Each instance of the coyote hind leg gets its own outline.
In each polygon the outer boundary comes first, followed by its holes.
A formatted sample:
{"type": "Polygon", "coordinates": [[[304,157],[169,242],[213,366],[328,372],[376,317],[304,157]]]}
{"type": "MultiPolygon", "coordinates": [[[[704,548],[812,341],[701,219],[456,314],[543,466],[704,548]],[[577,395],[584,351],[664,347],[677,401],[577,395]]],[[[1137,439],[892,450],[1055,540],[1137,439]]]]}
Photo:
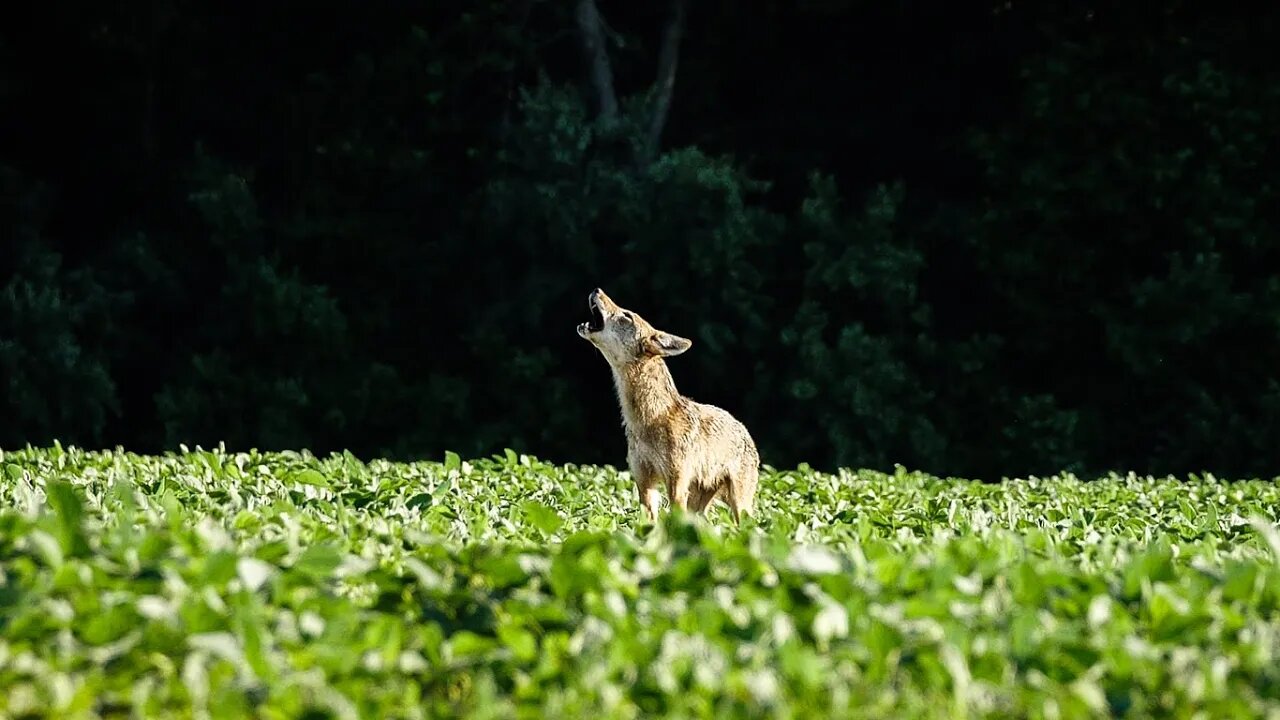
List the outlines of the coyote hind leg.
{"type": "Polygon", "coordinates": [[[758,468],[752,465],[744,465],[726,479],[726,500],[730,508],[735,524],[740,524],[740,515],[754,516],[754,502],[758,478],[758,468]]]}

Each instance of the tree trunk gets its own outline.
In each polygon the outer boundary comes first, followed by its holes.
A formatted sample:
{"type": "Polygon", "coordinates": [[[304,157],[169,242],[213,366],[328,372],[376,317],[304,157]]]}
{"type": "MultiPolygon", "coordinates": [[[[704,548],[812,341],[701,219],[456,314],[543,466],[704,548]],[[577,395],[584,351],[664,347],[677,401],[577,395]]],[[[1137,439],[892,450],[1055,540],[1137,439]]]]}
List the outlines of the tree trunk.
{"type": "Polygon", "coordinates": [[[595,0],[578,0],[576,16],[591,83],[596,95],[598,116],[608,119],[616,117],[618,110],[618,103],[613,84],[613,76],[605,41],[602,21],[595,0]]]}
{"type": "Polygon", "coordinates": [[[684,29],[686,0],[672,0],[670,13],[664,30],[655,85],[654,105],[647,138],[646,149],[650,157],[655,156],[658,152],[669,113],[674,88],[678,59],[679,47],[684,29]]]}

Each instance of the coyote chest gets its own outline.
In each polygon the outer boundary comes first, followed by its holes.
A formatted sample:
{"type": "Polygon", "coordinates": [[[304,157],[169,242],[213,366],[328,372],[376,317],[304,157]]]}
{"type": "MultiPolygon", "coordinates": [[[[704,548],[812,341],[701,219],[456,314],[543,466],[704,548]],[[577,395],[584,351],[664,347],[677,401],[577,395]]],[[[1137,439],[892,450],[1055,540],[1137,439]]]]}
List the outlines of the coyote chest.
{"type": "Polygon", "coordinates": [[[651,519],[656,517],[661,501],[659,489],[665,487],[674,507],[701,513],[717,498],[726,502],[736,522],[741,512],[752,514],[760,460],[754,442],[743,424],[725,410],[681,396],[664,359],[683,353],[692,345],[689,340],[657,330],[633,312],[619,307],[598,288],[588,297],[592,320],[578,326],[578,334],[595,346],[610,365],[623,417],[628,449],[628,462],[644,509],[651,519]]]}

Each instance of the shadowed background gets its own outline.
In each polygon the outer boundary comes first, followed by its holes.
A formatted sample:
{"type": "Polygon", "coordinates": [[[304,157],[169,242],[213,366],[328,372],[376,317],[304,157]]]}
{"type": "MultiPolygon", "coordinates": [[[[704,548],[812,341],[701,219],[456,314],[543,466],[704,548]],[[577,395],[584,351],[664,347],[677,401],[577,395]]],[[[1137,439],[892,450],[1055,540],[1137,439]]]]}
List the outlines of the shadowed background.
{"type": "Polygon", "coordinates": [[[771,465],[907,467],[986,478],[1063,470],[1271,474],[1280,466],[1280,147],[1280,65],[1274,58],[1280,10],[1172,2],[1159,9],[1059,2],[709,1],[626,3],[612,0],[222,4],[204,0],[67,1],[28,7],[0,27],[0,214],[6,233],[0,260],[0,447],[61,442],[155,452],[181,443],[409,457],[492,454],[509,447],[555,461],[624,463],[624,441],[606,364],[574,332],[594,286],[695,346],[670,364],[681,391],[741,416],[771,465]]]}

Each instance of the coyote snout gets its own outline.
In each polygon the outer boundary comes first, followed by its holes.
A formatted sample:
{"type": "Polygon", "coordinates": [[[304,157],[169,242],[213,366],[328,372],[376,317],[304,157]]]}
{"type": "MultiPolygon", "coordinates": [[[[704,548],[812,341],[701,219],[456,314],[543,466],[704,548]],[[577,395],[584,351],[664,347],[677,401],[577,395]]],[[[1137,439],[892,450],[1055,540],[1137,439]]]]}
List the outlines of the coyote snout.
{"type": "Polygon", "coordinates": [[[661,499],[658,487],[665,486],[674,507],[701,513],[717,498],[724,500],[737,523],[741,513],[752,514],[758,478],[759,458],[754,442],[744,425],[723,409],[694,401],[678,393],[664,359],[686,352],[692,345],[691,340],[658,330],[634,312],[619,306],[598,288],[588,298],[591,319],[576,328],[579,335],[593,344],[610,364],[622,412],[628,448],[628,462],[642,505],[651,519],[656,519],[661,499]]]}

